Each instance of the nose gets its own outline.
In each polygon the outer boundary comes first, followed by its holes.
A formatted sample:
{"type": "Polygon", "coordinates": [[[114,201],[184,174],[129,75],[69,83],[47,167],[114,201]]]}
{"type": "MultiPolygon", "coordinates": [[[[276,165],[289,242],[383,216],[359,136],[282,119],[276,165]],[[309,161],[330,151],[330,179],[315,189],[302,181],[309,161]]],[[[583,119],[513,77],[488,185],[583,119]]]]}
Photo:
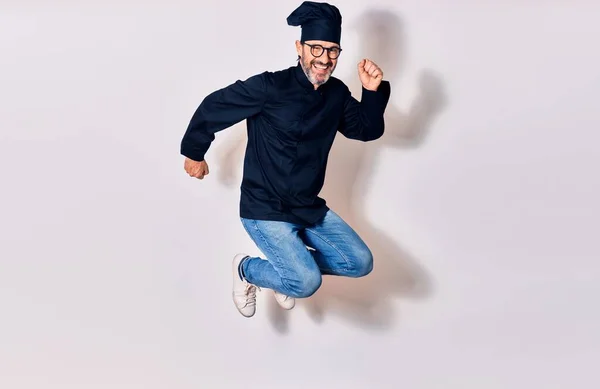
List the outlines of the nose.
{"type": "Polygon", "coordinates": [[[322,56],[319,59],[322,63],[328,65],[332,63],[332,59],[328,56],[327,52],[324,52],[322,56]]]}

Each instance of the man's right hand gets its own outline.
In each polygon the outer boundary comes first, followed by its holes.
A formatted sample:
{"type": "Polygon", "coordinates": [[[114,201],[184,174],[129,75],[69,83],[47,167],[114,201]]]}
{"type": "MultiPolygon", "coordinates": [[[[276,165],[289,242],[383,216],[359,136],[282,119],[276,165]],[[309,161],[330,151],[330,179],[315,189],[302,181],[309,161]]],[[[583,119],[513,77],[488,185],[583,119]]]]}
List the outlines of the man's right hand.
{"type": "Polygon", "coordinates": [[[205,160],[201,161],[195,161],[191,159],[186,157],[184,164],[184,168],[187,173],[191,176],[199,179],[203,179],[205,175],[209,175],[209,169],[207,164],[205,160]]]}

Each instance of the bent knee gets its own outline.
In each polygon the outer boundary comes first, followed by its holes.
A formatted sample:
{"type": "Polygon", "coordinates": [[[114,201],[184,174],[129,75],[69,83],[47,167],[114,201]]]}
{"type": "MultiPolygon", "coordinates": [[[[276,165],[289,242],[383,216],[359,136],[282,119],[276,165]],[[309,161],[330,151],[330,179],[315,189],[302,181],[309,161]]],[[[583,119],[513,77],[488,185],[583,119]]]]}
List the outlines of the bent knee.
{"type": "Polygon", "coordinates": [[[299,285],[297,292],[297,297],[304,298],[312,296],[320,287],[322,283],[322,278],[320,272],[313,272],[305,275],[299,285]]]}
{"type": "Polygon", "coordinates": [[[291,297],[300,298],[306,298],[312,296],[320,287],[322,283],[322,278],[320,272],[316,271],[302,274],[298,279],[292,282],[287,282],[288,295],[291,297]]]}
{"type": "Polygon", "coordinates": [[[371,251],[368,247],[364,246],[359,250],[355,250],[351,255],[350,260],[351,266],[349,270],[350,273],[349,276],[354,277],[363,277],[367,275],[372,272],[373,268],[373,255],[371,251]]]}

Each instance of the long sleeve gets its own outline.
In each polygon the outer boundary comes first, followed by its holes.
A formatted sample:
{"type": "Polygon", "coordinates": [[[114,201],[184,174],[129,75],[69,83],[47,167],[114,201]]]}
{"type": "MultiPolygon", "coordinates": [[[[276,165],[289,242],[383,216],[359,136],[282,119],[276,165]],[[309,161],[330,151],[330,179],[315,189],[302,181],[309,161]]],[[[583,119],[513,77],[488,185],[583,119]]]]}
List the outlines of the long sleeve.
{"type": "Polygon", "coordinates": [[[231,126],[260,112],[266,99],[267,91],[266,72],[251,77],[244,81],[239,80],[228,86],[212,93],[203,100],[193,115],[182,139],[180,148],[181,154],[196,161],[202,161],[211,144],[215,138],[215,133],[231,126]]]}
{"type": "Polygon", "coordinates": [[[362,97],[360,103],[347,91],[343,117],[338,131],[348,138],[363,141],[369,141],[377,139],[383,135],[385,126],[384,123],[384,113],[390,97],[391,91],[391,87],[389,81],[382,81],[376,92],[362,88],[362,97]]]}

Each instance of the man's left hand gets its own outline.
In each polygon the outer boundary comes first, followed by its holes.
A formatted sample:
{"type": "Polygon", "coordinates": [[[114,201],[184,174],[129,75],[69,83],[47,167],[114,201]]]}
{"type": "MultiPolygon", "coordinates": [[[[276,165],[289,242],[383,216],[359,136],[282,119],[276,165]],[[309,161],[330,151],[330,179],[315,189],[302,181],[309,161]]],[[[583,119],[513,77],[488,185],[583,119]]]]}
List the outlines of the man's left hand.
{"type": "Polygon", "coordinates": [[[360,80],[364,88],[372,91],[376,91],[380,84],[383,78],[383,73],[379,66],[372,61],[368,59],[362,59],[358,64],[358,71],[360,80]]]}

